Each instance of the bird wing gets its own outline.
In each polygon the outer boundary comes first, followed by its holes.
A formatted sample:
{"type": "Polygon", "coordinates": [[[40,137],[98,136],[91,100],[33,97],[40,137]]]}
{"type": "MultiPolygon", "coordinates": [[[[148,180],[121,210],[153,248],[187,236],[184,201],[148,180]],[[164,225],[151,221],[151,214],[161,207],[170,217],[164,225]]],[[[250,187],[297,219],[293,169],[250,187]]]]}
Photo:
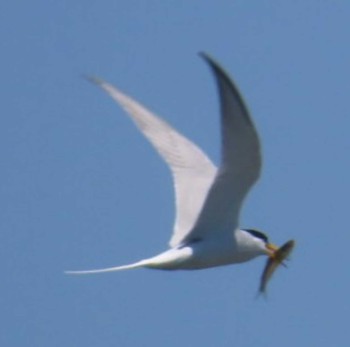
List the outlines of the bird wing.
{"type": "Polygon", "coordinates": [[[173,176],[176,201],[176,215],[174,228],[171,243],[176,244],[182,240],[185,236],[193,227],[201,210],[210,187],[218,170],[202,150],[189,140],[178,132],[163,120],[148,110],[142,105],[120,91],[110,84],[102,80],[91,77],[87,78],[99,86],[112,97],[115,101],[119,103],[134,122],[138,128],[154,147],[160,155],[169,166],[173,176]]]}
{"type": "Polygon", "coordinates": [[[195,226],[191,232],[186,235],[184,242],[194,239],[199,239],[212,234],[222,232],[233,232],[238,226],[239,212],[244,199],[250,189],[259,177],[261,169],[261,159],[259,139],[256,131],[243,100],[235,86],[221,67],[206,54],[201,55],[207,62],[213,71],[218,87],[221,109],[221,164],[218,170],[214,181],[211,186],[200,214],[195,226]]]}

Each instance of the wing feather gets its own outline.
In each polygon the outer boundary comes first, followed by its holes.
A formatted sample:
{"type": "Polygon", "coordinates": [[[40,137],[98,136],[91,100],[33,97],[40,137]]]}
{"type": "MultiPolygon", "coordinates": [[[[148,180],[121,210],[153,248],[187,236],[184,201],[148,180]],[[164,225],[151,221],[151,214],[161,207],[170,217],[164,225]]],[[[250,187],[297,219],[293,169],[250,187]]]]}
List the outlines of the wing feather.
{"type": "Polygon", "coordinates": [[[138,128],[149,141],[169,166],[173,176],[174,182],[176,202],[176,215],[173,235],[170,242],[171,246],[176,246],[186,235],[193,227],[202,208],[209,189],[214,179],[217,170],[215,166],[201,149],[177,131],[166,122],[137,102],[110,84],[100,79],[94,78],[88,78],[93,82],[99,86],[112,97],[114,101],[118,102],[134,122],[138,128]]]}
{"type": "Polygon", "coordinates": [[[202,238],[211,234],[215,234],[219,232],[232,232],[238,227],[240,210],[244,199],[250,189],[257,180],[260,174],[261,168],[261,159],[259,139],[253,123],[249,115],[249,113],[237,88],[220,66],[206,54],[201,55],[207,62],[213,71],[217,84],[219,93],[221,110],[221,136],[222,140],[221,149],[221,163],[195,226],[193,230],[187,234],[185,241],[194,238],[202,238]]]}

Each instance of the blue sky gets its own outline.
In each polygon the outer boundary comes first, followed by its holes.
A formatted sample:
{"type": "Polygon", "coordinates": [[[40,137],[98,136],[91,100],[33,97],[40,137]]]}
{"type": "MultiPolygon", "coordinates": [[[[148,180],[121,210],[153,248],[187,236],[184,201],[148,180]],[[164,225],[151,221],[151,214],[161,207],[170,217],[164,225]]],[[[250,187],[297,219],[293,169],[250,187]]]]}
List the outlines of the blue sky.
{"type": "Polygon", "coordinates": [[[0,346],[124,346],[285,346],[345,346],[348,342],[349,293],[350,289],[348,248],[349,234],[350,109],[349,105],[350,3],[346,1],[168,1],[14,1],[0,4],[1,97],[0,156],[2,163],[0,173],[0,254],[2,278],[0,286],[0,346]],[[214,82],[208,67],[196,54],[205,50],[222,64],[239,85],[260,133],[264,152],[264,174],[247,199],[241,218],[242,226],[263,229],[278,245],[293,237],[298,241],[288,270],[281,269],[271,281],[267,300],[255,300],[258,282],[265,260],[261,258],[246,264],[192,272],[167,272],[143,270],[82,277],[63,275],[65,269],[85,269],[123,264],[153,255],[165,249],[171,233],[174,211],[171,179],[167,168],[119,108],[98,89],[80,77],[85,74],[97,75],[115,84],[156,112],[197,143],[217,162],[219,158],[218,103],[214,82]]]}

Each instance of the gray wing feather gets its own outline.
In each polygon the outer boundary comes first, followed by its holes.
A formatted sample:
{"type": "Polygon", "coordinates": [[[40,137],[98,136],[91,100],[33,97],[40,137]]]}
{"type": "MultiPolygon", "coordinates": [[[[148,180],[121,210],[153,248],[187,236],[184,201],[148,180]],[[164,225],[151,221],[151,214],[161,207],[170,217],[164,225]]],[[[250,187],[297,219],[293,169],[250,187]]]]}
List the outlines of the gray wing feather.
{"type": "Polygon", "coordinates": [[[221,163],[195,226],[184,241],[194,238],[201,238],[207,236],[212,233],[225,232],[232,232],[238,227],[239,219],[239,213],[245,197],[250,189],[259,177],[261,169],[261,162],[260,145],[257,133],[242,98],[234,84],[220,66],[207,55],[202,54],[203,58],[207,61],[213,72],[217,82],[220,100],[221,110],[221,135],[222,139],[221,150],[221,163]]]}
{"type": "Polygon", "coordinates": [[[217,170],[215,166],[199,147],[178,132],[167,123],[151,112],[139,103],[123,93],[110,84],[102,80],[93,78],[88,79],[97,84],[117,102],[121,105],[139,129],[169,166],[173,176],[174,182],[176,202],[176,215],[174,228],[172,237],[169,244],[173,247],[179,244],[192,229],[202,208],[207,194],[216,174],[217,170]]]}

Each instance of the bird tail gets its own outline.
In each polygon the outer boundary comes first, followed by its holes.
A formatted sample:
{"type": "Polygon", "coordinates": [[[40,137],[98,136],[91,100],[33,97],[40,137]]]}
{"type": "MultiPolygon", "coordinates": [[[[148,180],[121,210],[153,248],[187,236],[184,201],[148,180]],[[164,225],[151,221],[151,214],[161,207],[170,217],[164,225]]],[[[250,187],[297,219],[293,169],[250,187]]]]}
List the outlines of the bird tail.
{"type": "Polygon", "coordinates": [[[140,268],[145,266],[146,262],[142,259],[141,261],[134,263],[126,265],[114,267],[105,268],[99,269],[87,270],[69,271],[65,271],[66,274],[93,274],[110,272],[126,270],[140,268]]]}

